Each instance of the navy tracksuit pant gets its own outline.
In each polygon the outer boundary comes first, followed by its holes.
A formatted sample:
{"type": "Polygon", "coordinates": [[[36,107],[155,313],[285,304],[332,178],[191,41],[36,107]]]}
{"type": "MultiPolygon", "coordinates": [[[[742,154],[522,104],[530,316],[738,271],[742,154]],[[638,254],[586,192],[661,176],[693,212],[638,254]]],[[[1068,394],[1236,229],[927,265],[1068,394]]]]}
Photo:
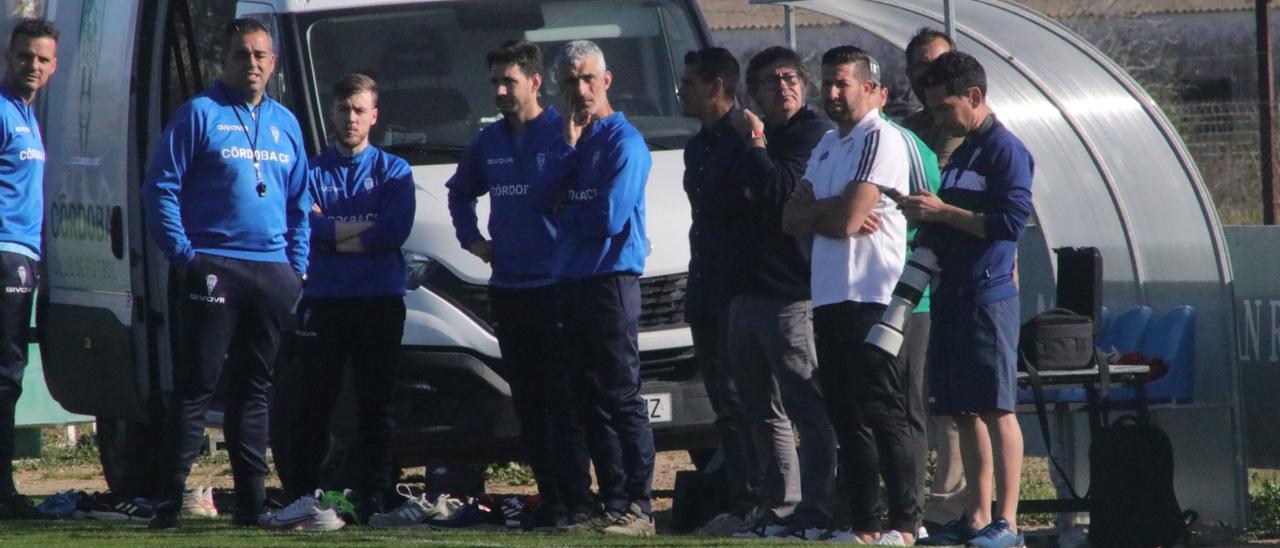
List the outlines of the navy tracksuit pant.
{"type": "MultiPolygon", "coordinates": [[[[586,432],[588,448],[596,468],[601,500],[608,511],[622,513],[634,501],[644,513],[650,513],[651,485],[655,452],[647,405],[640,393],[640,363],[637,338],[641,304],[639,281],[637,275],[620,273],[579,280],[561,282],[565,346],[574,390],[573,397],[579,420],[586,432]]],[[[577,468],[583,460],[580,455],[565,458],[566,465],[577,468]]],[[[570,468],[569,473],[585,476],[586,470],[570,468]]]]}
{"type": "Polygon", "coordinates": [[[502,356],[502,373],[510,384],[514,408],[520,422],[522,447],[533,471],[543,503],[554,514],[592,511],[590,477],[584,473],[589,465],[583,429],[575,419],[575,411],[569,403],[571,398],[560,330],[559,289],[554,286],[526,288],[500,288],[491,286],[489,292],[498,341],[502,356]],[[562,467],[562,458],[573,459],[562,467]]]}
{"type": "Polygon", "coordinates": [[[291,371],[279,377],[276,403],[288,410],[277,418],[285,422],[273,430],[279,436],[289,437],[287,443],[277,443],[277,466],[287,497],[292,501],[319,488],[338,489],[353,487],[363,496],[392,493],[392,462],[390,448],[395,426],[393,410],[395,371],[404,327],[406,311],[403,296],[389,296],[346,298],[306,298],[297,306],[296,357],[289,365],[291,371]],[[322,485],[321,467],[329,448],[331,415],[342,386],[343,372],[350,362],[357,402],[358,444],[352,451],[363,463],[359,486],[322,485]]]}
{"type": "Polygon", "coordinates": [[[199,253],[178,275],[174,298],[178,327],[173,376],[174,386],[165,419],[162,495],[169,501],[179,502],[191,465],[199,454],[204,434],[205,416],[220,377],[224,377],[226,404],[223,426],[234,480],[238,518],[260,514],[265,497],[263,482],[267,473],[268,391],[271,384],[272,366],[281,342],[282,331],[300,291],[301,280],[288,263],[257,262],[199,253]]]}
{"type": "Polygon", "coordinates": [[[16,404],[22,392],[22,380],[28,357],[30,319],[37,280],[36,275],[37,262],[23,255],[9,252],[0,252],[0,305],[0,468],[0,498],[6,498],[17,492],[12,477],[12,461],[14,454],[14,425],[16,404]]]}

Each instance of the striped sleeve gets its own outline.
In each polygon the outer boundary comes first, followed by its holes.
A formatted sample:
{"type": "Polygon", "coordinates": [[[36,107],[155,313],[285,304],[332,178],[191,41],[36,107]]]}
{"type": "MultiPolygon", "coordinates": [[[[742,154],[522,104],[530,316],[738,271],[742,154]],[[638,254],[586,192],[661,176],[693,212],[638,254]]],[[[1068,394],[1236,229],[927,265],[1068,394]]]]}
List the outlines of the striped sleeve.
{"type": "Polygon", "coordinates": [[[879,145],[879,129],[868,133],[864,139],[864,143],[858,164],[851,181],[867,181],[877,158],[877,152],[879,145]]]}
{"type": "Polygon", "coordinates": [[[925,190],[929,190],[929,186],[925,174],[924,161],[913,139],[904,131],[899,131],[903,139],[907,151],[910,169],[909,174],[909,188],[911,193],[916,193],[925,190]]]}

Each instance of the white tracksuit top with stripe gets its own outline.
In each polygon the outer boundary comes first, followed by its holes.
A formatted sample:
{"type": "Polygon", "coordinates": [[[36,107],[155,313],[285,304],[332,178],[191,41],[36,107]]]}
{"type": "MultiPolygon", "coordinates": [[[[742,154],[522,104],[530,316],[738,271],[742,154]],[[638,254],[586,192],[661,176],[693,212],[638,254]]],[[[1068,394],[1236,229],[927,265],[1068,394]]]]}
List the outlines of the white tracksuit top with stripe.
{"type": "MultiPolygon", "coordinates": [[[[883,194],[873,210],[881,216],[880,229],[873,234],[836,239],[814,235],[811,282],[813,307],[845,301],[888,304],[897,280],[905,265],[907,222],[893,201],[883,194]]],[[[879,116],[879,110],[873,110],[865,115],[846,136],[841,137],[838,131],[827,132],[812,152],[804,177],[813,184],[815,197],[820,200],[840,195],[850,183],[867,182],[883,188],[891,188],[903,195],[909,194],[911,169],[908,149],[899,132],[879,116]]]]}

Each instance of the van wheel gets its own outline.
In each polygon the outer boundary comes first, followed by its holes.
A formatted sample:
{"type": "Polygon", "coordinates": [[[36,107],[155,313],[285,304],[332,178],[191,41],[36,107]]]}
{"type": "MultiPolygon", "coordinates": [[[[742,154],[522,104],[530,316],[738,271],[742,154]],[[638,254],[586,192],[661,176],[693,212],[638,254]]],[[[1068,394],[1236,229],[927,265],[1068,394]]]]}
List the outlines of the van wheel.
{"type": "Polygon", "coordinates": [[[131,498],[138,497],[157,498],[160,493],[160,475],[156,473],[160,452],[161,431],[158,425],[103,417],[98,417],[96,440],[104,476],[111,491],[131,498]]]}

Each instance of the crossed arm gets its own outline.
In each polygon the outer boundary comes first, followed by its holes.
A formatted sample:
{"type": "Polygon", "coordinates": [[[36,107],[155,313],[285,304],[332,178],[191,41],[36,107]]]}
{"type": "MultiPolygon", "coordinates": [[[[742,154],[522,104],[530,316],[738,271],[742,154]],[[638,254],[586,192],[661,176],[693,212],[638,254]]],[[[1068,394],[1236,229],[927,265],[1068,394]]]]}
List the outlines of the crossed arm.
{"type": "MultiPolygon", "coordinates": [[[[346,221],[334,220],[334,251],[342,253],[364,253],[365,249],[359,235],[375,225],[370,221],[346,221]]],[[[313,203],[311,213],[312,217],[324,217],[324,213],[318,204],[313,203]]]]}
{"type": "Polygon", "coordinates": [[[814,234],[836,239],[841,239],[877,232],[881,217],[872,210],[880,197],[879,187],[866,181],[851,182],[840,195],[819,200],[815,197],[812,182],[803,179],[796,187],[783,209],[782,228],[785,233],[798,236],[814,234]]]}

